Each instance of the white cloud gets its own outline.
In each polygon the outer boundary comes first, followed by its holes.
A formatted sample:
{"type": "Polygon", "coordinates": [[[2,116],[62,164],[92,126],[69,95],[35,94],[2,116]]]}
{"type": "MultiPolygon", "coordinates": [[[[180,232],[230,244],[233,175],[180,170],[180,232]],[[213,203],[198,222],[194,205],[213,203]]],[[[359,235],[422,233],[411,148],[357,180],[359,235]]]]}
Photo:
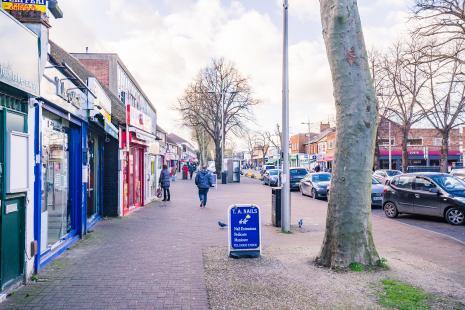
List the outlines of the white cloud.
{"type": "MultiPolygon", "coordinates": [[[[281,20],[275,20],[276,4],[282,5],[282,1],[271,2],[268,12],[247,8],[242,1],[198,0],[133,0],[130,5],[124,0],[81,0],[60,2],[66,17],[60,21],[52,21],[54,26],[51,30],[52,38],[69,51],[83,51],[86,45],[94,52],[117,52],[135,76],[157,109],[160,124],[169,131],[179,130],[178,115],[172,108],[184,89],[201,68],[208,64],[212,57],[224,57],[234,62],[240,71],[250,78],[251,85],[257,97],[264,103],[256,109],[256,125],[251,127],[273,128],[276,123],[281,121],[282,36],[281,29],[281,20]]],[[[290,46],[290,83],[291,123],[293,131],[301,131],[306,128],[299,123],[308,120],[316,122],[327,119],[334,111],[330,73],[324,45],[320,34],[298,41],[290,46]]],[[[401,10],[406,0],[395,0],[394,9],[383,15],[389,17],[378,24],[370,22],[364,26],[368,45],[389,42],[402,26],[401,10]]],[[[298,18],[301,24],[319,22],[319,2],[315,0],[291,0],[290,15],[298,18]]],[[[370,7],[370,0],[361,0],[362,7],[377,8],[368,15],[377,14],[382,2],[370,7]]],[[[306,34],[306,29],[295,30],[306,34]]]]}

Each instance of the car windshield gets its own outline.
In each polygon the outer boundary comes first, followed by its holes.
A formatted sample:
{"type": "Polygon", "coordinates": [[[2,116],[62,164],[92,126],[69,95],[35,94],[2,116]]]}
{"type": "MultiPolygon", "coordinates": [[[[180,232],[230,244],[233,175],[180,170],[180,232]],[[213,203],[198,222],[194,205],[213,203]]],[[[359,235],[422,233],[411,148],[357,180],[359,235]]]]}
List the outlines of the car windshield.
{"type": "Polygon", "coordinates": [[[372,184],[381,184],[379,181],[374,178],[372,178],[372,184]]]}
{"type": "Polygon", "coordinates": [[[455,177],[447,175],[438,175],[434,176],[431,176],[431,180],[432,179],[442,188],[448,192],[450,192],[465,191],[465,183],[459,179],[455,177]]]}
{"type": "Polygon", "coordinates": [[[312,181],[315,182],[329,182],[331,179],[331,175],[329,174],[317,174],[312,176],[312,181]]]}
{"type": "Polygon", "coordinates": [[[386,172],[388,176],[391,176],[389,177],[395,176],[401,174],[401,172],[396,170],[387,170],[386,172]]]}
{"type": "Polygon", "coordinates": [[[273,175],[278,175],[279,170],[275,169],[271,169],[273,170],[269,170],[269,175],[275,176],[273,175]]]}
{"type": "Polygon", "coordinates": [[[306,169],[291,169],[290,171],[290,175],[293,176],[304,176],[308,174],[306,173],[308,173],[306,169]]]}

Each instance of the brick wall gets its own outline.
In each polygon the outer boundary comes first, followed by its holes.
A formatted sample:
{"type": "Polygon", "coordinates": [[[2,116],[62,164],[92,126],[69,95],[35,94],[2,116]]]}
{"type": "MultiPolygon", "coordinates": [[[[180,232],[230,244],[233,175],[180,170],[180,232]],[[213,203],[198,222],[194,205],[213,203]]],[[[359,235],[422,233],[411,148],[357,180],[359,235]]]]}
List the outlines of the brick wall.
{"type": "Polygon", "coordinates": [[[305,148],[304,143],[305,143],[307,139],[306,134],[300,133],[302,134],[297,134],[290,137],[290,139],[291,153],[295,154],[300,153],[305,153],[305,148]]]}
{"type": "Polygon", "coordinates": [[[104,85],[109,88],[110,63],[108,60],[88,59],[80,59],[80,62],[104,85]]]}
{"type": "MultiPolygon", "coordinates": [[[[429,128],[414,128],[410,130],[409,139],[416,140],[421,140],[421,146],[435,146],[440,147],[441,145],[438,139],[441,139],[441,133],[435,129],[429,128]]],[[[402,142],[402,136],[401,129],[399,125],[391,121],[391,139],[393,139],[393,146],[401,146],[402,142]]],[[[382,119],[380,123],[379,132],[379,138],[388,141],[389,139],[389,125],[388,120],[382,119]]],[[[450,138],[449,148],[455,149],[459,149],[460,139],[460,134],[459,129],[455,129],[451,131],[450,138]]]]}

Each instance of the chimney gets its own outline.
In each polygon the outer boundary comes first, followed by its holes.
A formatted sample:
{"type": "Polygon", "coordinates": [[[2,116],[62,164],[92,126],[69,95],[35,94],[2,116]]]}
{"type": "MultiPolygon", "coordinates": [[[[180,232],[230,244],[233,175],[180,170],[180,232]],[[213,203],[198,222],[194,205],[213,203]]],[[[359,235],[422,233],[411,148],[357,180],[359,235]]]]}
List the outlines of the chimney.
{"type": "Polygon", "coordinates": [[[328,123],[326,123],[320,122],[320,133],[326,130],[331,128],[329,121],[328,123]]]}

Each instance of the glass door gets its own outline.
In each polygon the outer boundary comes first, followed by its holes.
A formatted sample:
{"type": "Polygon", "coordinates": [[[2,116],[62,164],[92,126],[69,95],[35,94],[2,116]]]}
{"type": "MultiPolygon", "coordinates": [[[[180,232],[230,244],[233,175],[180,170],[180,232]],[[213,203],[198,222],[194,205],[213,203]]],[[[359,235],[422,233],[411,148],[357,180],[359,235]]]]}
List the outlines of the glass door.
{"type": "Polygon", "coordinates": [[[98,138],[91,134],[89,137],[88,146],[88,159],[89,165],[88,180],[88,194],[87,215],[87,219],[91,220],[98,215],[98,188],[99,184],[98,171],[99,163],[98,148],[98,138]]]}
{"type": "Polygon", "coordinates": [[[41,225],[41,251],[42,253],[49,249],[53,249],[72,229],[72,207],[70,199],[69,186],[70,171],[69,162],[69,125],[67,121],[59,117],[48,112],[43,111],[42,134],[42,202],[41,225]]]}

